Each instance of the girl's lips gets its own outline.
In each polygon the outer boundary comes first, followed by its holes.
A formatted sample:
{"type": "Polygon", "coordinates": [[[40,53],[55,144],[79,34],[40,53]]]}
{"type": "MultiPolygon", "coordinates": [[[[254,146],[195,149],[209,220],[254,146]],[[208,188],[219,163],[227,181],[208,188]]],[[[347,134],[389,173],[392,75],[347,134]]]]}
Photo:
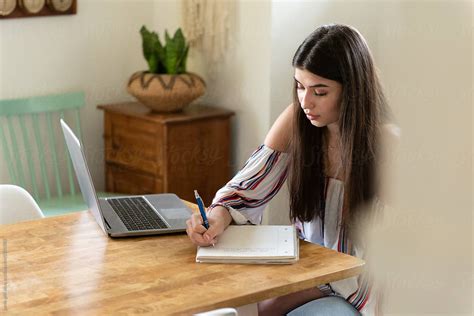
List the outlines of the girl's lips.
{"type": "Polygon", "coordinates": [[[308,114],[306,115],[309,120],[315,120],[319,118],[321,116],[319,115],[312,115],[308,114]]]}

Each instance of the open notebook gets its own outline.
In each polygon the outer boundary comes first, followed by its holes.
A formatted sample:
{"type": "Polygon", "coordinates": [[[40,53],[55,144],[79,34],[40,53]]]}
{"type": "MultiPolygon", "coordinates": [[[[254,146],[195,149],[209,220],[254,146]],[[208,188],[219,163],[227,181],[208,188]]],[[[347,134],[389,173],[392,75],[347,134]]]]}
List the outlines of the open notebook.
{"type": "Polygon", "coordinates": [[[289,264],[298,261],[299,257],[299,247],[298,240],[294,226],[260,225],[256,226],[252,225],[230,225],[218,239],[218,243],[213,247],[198,247],[196,258],[196,262],[211,263],[239,263],[262,264],[289,264]]]}

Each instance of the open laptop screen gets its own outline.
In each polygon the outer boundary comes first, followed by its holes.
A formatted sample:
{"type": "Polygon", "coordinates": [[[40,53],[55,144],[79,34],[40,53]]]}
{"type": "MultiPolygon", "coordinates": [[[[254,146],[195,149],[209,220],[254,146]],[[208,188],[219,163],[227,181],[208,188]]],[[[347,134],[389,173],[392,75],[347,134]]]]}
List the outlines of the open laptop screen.
{"type": "Polygon", "coordinates": [[[105,227],[104,220],[100,212],[96,194],[84,154],[80,142],[68,125],[61,119],[60,121],[68,150],[70,155],[77,178],[83,197],[89,209],[104,232],[107,234],[105,227]]]}

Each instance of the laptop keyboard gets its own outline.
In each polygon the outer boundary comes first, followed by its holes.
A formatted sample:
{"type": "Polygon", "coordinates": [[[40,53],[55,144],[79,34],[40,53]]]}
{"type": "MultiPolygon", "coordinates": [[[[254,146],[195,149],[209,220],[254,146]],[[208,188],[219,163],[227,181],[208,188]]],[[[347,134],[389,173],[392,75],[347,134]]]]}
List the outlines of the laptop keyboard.
{"type": "Polygon", "coordinates": [[[142,230],[148,230],[164,228],[168,228],[168,226],[156,213],[145,200],[143,197],[134,197],[132,198],[128,198],[108,199],[109,203],[125,225],[129,231],[142,230]]]}

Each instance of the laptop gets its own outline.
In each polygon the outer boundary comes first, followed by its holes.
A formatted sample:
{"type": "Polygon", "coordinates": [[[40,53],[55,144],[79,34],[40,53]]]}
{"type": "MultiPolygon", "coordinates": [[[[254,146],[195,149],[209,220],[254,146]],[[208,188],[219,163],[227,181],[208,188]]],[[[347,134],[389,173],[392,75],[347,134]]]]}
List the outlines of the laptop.
{"type": "Polygon", "coordinates": [[[111,237],[122,237],[150,235],[181,232],[186,230],[186,221],[192,213],[176,195],[167,193],[163,194],[137,195],[98,199],[93,184],[81,144],[69,126],[61,119],[60,121],[67,146],[84,200],[96,221],[105,234],[111,237]]]}

